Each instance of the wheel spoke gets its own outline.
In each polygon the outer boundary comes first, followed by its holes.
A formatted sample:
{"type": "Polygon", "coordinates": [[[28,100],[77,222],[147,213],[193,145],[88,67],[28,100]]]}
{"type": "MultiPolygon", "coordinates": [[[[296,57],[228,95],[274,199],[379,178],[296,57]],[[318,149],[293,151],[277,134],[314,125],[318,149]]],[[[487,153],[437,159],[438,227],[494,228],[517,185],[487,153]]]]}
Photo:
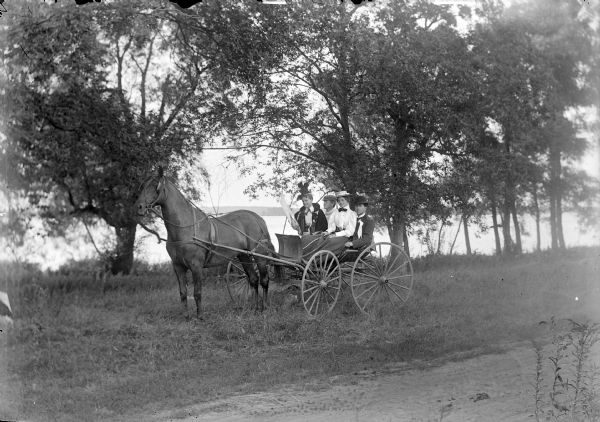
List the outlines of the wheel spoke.
{"type": "Polygon", "coordinates": [[[405,262],[396,268],[391,271],[391,272],[387,274],[388,276],[395,273],[399,270],[402,269],[408,265],[408,262],[405,262]]]}
{"type": "Polygon", "coordinates": [[[319,289],[315,290],[305,301],[305,303],[308,303],[313,296],[315,296],[315,294],[319,292],[319,289]]]}
{"type": "Polygon", "coordinates": [[[315,280],[319,280],[321,278],[310,268],[308,268],[308,272],[311,274],[312,278],[311,282],[319,282],[315,280]]]}
{"type": "MultiPolygon", "coordinates": [[[[331,294],[328,289],[325,289],[325,293],[330,297],[332,302],[335,302],[335,299],[331,294]]],[[[329,301],[326,302],[330,303],[329,301]]],[[[326,299],[327,301],[327,298],[326,299]]]]}
{"type": "Polygon", "coordinates": [[[365,264],[366,266],[370,267],[373,271],[377,273],[378,272],[378,268],[377,268],[372,265],[367,261],[363,259],[361,259],[361,262],[365,264]]]}
{"type": "Polygon", "coordinates": [[[370,287],[364,290],[358,295],[356,296],[356,300],[357,299],[369,291],[378,286],[378,283],[372,283],[374,284],[370,287]]]}
{"type": "Polygon", "coordinates": [[[392,291],[393,294],[397,296],[400,300],[401,302],[405,302],[408,296],[406,298],[402,298],[392,287],[388,285],[387,288],[392,291]]]}
{"type": "Polygon", "coordinates": [[[304,290],[304,293],[307,293],[319,287],[319,285],[317,284],[312,287],[308,288],[304,290]]]}
{"type": "MultiPolygon", "coordinates": [[[[388,269],[393,268],[396,262],[401,255],[399,252],[394,258],[393,261],[389,262],[387,267],[386,268],[386,274],[388,270],[388,269]]],[[[391,252],[390,250],[390,256],[391,254],[392,250],[391,252]]]]}
{"type": "MultiPolygon", "coordinates": [[[[312,315],[312,309],[315,304],[317,301],[317,299],[315,298],[312,303],[308,310],[308,313],[312,315]]],[[[308,300],[306,303],[308,304],[308,300]]],[[[318,292],[319,291],[315,292],[318,293],[318,292]]]]}
{"type": "Polygon", "coordinates": [[[410,287],[404,286],[401,284],[393,283],[390,281],[389,280],[387,284],[389,284],[391,286],[395,286],[396,288],[408,291],[410,291],[410,287]]]}
{"type": "Polygon", "coordinates": [[[362,308],[364,311],[371,300],[377,292],[378,289],[375,289],[369,298],[365,303],[362,308]]]}
{"type": "Polygon", "coordinates": [[[319,291],[319,294],[317,299],[315,299],[315,301],[317,305],[315,309],[315,313],[314,314],[315,316],[318,315],[318,310],[320,302],[321,295],[321,291],[319,291]]]}
{"type": "MultiPolygon", "coordinates": [[[[335,264],[335,260],[331,259],[326,271],[329,275],[332,266],[335,264]]],[[[334,268],[335,270],[335,267],[334,268]]]]}
{"type": "MultiPolygon", "coordinates": [[[[380,280],[380,277],[375,276],[370,274],[364,273],[359,273],[361,274],[357,274],[361,277],[365,277],[370,278],[376,280],[380,280]]],[[[354,285],[360,285],[361,283],[357,284],[354,285]]]]}
{"type": "Polygon", "coordinates": [[[389,278],[387,279],[389,283],[391,283],[397,285],[397,283],[393,283],[389,280],[393,280],[403,278],[412,277],[412,275],[402,275],[404,276],[400,276],[389,278]]]}

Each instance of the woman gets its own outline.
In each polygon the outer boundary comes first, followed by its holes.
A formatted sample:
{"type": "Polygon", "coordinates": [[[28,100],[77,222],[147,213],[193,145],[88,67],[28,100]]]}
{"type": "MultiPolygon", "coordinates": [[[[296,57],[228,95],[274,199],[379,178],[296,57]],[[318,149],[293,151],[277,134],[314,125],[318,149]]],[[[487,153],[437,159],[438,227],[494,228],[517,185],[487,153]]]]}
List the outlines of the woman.
{"type": "Polygon", "coordinates": [[[327,218],[317,203],[313,203],[313,197],[310,192],[300,193],[298,199],[302,199],[303,205],[300,209],[294,216],[296,225],[292,221],[292,226],[298,231],[300,235],[313,234],[318,234],[327,230],[328,226],[327,218]]]}

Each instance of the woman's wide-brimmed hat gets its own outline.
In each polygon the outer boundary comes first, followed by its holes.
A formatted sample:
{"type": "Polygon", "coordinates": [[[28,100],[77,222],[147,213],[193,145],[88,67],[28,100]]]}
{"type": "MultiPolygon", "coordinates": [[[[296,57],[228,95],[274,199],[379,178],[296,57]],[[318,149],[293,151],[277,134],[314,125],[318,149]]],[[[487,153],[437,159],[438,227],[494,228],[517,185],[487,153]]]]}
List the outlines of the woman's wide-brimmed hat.
{"type": "Polygon", "coordinates": [[[336,198],[345,197],[349,197],[350,195],[351,194],[344,190],[343,190],[336,193],[336,198]]]}
{"type": "Polygon", "coordinates": [[[328,194],[330,195],[326,195],[323,197],[323,201],[328,201],[336,203],[336,196],[334,195],[328,194]]]}

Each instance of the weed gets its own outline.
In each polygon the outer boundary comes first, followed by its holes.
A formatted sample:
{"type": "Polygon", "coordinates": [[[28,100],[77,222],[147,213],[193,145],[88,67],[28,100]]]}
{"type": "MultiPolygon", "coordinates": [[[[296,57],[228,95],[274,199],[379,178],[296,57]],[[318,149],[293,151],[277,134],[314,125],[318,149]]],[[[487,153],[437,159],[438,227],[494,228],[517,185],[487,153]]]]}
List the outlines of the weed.
{"type": "Polygon", "coordinates": [[[597,364],[592,357],[593,348],[600,340],[600,324],[589,322],[581,323],[568,318],[560,320],[553,317],[548,321],[543,321],[539,324],[549,327],[552,337],[548,359],[550,363],[550,384],[544,384],[544,356],[542,346],[538,343],[534,343],[536,358],[535,395],[535,416],[537,421],[548,420],[595,421],[600,420],[600,396],[598,391],[600,380],[597,364]],[[548,400],[545,400],[544,389],[548,394],[548,400]]]}

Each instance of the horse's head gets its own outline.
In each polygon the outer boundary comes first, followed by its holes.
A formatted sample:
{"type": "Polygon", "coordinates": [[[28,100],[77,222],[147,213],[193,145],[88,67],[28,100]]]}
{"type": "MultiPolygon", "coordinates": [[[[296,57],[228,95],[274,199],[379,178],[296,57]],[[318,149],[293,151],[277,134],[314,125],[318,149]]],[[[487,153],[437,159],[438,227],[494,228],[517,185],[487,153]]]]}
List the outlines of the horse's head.
{"type": "Polygon", "coordinates": [[[142,183],[141,187],[141,191],[134,205],[134,208],[138,216],[142,216],[146,214],[148,210],[158,205],[162,205],[166,197],[166,178],[163,173],[162,169],[159,169],[158,175],[151,176],[142,183]]]}

